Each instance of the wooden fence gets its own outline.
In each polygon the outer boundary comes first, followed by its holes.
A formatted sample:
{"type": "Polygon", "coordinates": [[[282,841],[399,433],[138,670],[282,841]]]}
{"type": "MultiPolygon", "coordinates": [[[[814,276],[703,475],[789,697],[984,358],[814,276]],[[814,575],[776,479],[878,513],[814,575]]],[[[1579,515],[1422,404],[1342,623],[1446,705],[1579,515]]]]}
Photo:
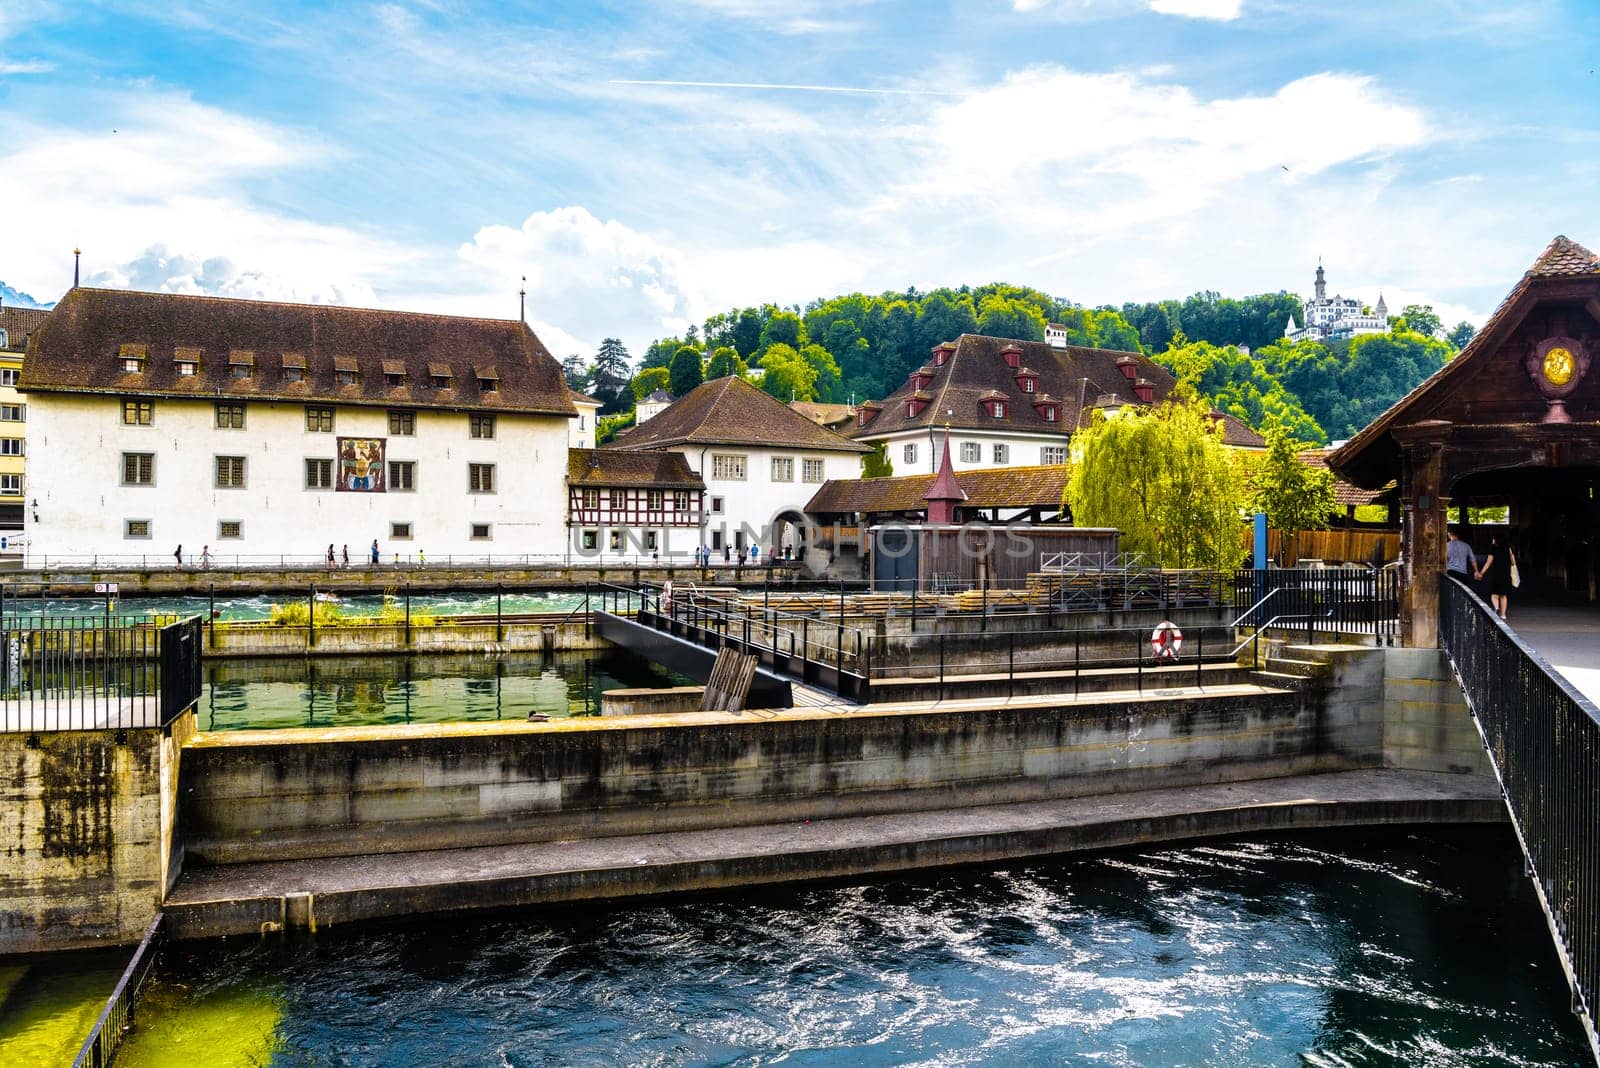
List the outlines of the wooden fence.
{"type": "MultiPolygon", "coordinates": [[[[1398,531],[1333,529],[1286,534],[1277,530],[1270,530],[1268,536],[1268,550],[1271,560],[1291,567],[1301,560],[1319,560],[1327,564],[1367,564],[1375,561],[1375,553],[1381,550],[1382,563],[1391,563],[1399,556],[1401,535],[1398,531]]],[[[1247,528],[1244,532],[1244,541],[1247,551],[1253,551],[1253,533],[1247,528]]]]}

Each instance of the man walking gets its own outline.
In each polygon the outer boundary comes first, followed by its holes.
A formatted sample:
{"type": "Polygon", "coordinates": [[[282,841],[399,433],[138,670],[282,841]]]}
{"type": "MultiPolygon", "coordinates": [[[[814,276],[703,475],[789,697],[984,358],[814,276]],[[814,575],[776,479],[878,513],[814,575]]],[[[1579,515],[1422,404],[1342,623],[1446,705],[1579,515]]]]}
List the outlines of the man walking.
{"type": "Polygon", "coordinates": [[[371,566],[376,567],[380,564],[380,550],[378,540],[374,539],[370,548],[370,558],[371,566]]]}
{"type": "Polygon", "coordinates": [[[1470,545],[1460,539],[1457,528],[1451,527],[1448,531],[1447,558],[1447,573],[1463,581],[1468,581],[1477,573],[1477,560],[1470,545]]]}

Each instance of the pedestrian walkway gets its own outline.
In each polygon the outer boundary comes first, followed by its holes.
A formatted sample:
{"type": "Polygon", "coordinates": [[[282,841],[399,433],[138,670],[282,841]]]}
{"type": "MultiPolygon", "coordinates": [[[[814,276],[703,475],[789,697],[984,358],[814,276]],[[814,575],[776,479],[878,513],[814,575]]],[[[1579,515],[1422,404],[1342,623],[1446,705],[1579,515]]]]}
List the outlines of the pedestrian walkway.
{"type": "Polygon", "coordinates": [[[1576,604],[1519,604],[1513,596],[1508,621],[1517,635],[1542,656],[1590,701],[1600,705],[1600,605],[1576,604]]]}

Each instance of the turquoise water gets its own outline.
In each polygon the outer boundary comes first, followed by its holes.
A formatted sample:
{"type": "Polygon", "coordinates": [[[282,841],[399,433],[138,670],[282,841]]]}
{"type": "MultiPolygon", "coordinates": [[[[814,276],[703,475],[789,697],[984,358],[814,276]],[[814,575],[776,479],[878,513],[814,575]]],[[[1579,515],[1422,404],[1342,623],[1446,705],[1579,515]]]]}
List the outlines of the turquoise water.
{"type": "Polygon", "coordinates": [[[555,718],[599,714],[600,693],[613,688],[685,686],[690,680],[620,649],[602,652],[559,654],[546,659],[537,655],[433,655],[408,657],[245,660],[208,663],[197,718],[201,730],[223,730],[526,719],[531,711],[555,718]]]}
{"type": "MultiPolygon", "coordinates": [[[[304,599],[305,593],[241,596],[219,596],[213,601],[201,596],[130,597],[115,602],[118,615],[204,615],[214,607],[219,619],[227,621],[263,620],[270,618],[273,605],[304,599]]],[[[494,592],[458,591],[445,593],[413,594],[411,599],[412,613],[438,615],[494,615],[496,607],[494,592]]],[[[42,600],[35,597],[6,599],[5,611],[8,619],[15,615],[101,615],[107,610],[105,597],[68,597],[52,596],[42,600]]],[[[504,593],[501,607],[502,613],[567,613],[584,604],[583,592],[504,593]]],[[[342,614],[349,616],[374,616],[384,604],[382,594],[332,597],[342,614]]]]}
{"type": "Polygon", "coordinates": [[[176,945],[163,957],[144,1022],[118,1061],[119,1068],[212,1065],[850,1065],[1317,1066],[1577,1065],[1588,1061],[1549,940],[1507,833],[1478,829],[1430,832],[1338,832],[1149,849],[837,886],[748,891],[662,903],[587,906],[306,936],[176,945]]]}

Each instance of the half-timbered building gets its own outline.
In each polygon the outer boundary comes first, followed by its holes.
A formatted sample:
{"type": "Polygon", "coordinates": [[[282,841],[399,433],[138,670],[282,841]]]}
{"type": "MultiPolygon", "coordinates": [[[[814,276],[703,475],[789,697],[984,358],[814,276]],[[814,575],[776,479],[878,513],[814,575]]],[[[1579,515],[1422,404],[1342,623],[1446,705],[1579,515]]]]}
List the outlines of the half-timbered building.
{"type": "Polygon", "coordinates": [[[665,562],[691,562],[701,543],[700,528],[703,520],[705,484],[682,455],[672,452],[629,452],[612,449],[574,449],[567,456],[569,551],[577,559],[659,560],[665,562]]]}

